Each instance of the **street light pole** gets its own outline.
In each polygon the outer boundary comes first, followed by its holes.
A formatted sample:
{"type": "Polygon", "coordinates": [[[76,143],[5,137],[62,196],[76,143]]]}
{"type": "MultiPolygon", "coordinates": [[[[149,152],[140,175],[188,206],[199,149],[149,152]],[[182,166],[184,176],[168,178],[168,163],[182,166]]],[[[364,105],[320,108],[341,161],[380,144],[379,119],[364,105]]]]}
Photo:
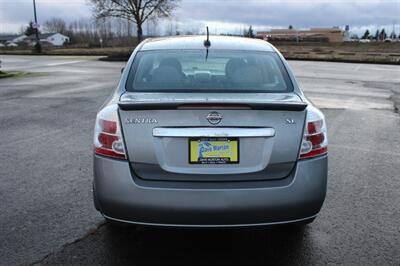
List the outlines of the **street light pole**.
{"type": "Polygon", "coordinates": [[[39,28],[37,20],[36,3],[36,2],[37,1],[33,0],[34,15],[35,25],[35,29],[36,41],[35,48],[36,52],[41,53],[41,48],[39,36],[39,28]]]}

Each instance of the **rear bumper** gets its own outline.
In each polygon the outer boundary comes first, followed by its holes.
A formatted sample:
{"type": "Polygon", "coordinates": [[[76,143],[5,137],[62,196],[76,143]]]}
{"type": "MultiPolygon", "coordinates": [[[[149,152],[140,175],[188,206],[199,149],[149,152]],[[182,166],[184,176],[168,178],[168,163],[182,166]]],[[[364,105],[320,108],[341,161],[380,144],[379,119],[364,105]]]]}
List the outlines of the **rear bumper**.
{"type": "Polygon", "coordinates": [[[136,182],[128,162],[116,160],[95,156],[94,167],[94,192],[96,208],[107,218],[118,221],[130,223],[155,225],[176,226],[195,226],[206,227],[263,225],[295,222],[314,217],[318,214],[325,198],[327,181],[327,156],[298,162],[294,173],[290,180],[282,185],[268,186],[268,181],[264,182],[262,186],[253,186],[245,188],[214,188],[210,187],[198,189],[188,186],[187,187],[171,188],[151,186],[144,186],[136,182]]]}

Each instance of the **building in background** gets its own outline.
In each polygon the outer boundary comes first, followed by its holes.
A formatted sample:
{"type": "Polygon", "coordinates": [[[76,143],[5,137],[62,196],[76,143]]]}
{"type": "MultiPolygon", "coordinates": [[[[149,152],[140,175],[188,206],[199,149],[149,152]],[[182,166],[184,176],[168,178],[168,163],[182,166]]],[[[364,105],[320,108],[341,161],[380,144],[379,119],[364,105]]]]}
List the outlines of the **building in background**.
{"type": "Polygon", "coordinates": [[[308,30],[286,29],[272,29],[271,31],[261,32],[257,32],[257,37],[265,40],[272,41],[302,42],[325,42],[338,43],[348,41],[350,41],[350,35],[349,28],[350,27],[346,26],[346,30],[343,30],[338,27],[326,28],[312,28],[308,30]]]}
{"type": "MultiPolygon", "coordinates": [[[[8,35],[0,36],[0,47],[15,47],[19,46],[23,44],[28,44],[33,45],[36,41],[36,37],[34,34],[29,36],[23,35],[8,35]]],[[[62,46],[65,44],[70,42],[70,38],[69,37],[59,33],[46,33],[42,34],[39,34],[39,38],[41,43],[45,45],[52,46],[62,46]]]]}
{"type": "MultiPolygon", "coordinates": [[[[70,42],[70,38],[69,37],[59,33],[45,33],[43,34],[39,34],[39,39],[42,44],[54,46],[62,46],[65,44],[70,42]]],[[[31,43],[35,43],[36,41],[36,37],[33,33],[33,35],[28,36],[26,40],[27,41],[31,43]]]]}
{"type": "Polygon", "coordinates": [[[19,45],[17,44],[25,40],[28,37],[25,35],[3,35],[5,36],[0,36],[0,47],[15,47],[19,45]]]}

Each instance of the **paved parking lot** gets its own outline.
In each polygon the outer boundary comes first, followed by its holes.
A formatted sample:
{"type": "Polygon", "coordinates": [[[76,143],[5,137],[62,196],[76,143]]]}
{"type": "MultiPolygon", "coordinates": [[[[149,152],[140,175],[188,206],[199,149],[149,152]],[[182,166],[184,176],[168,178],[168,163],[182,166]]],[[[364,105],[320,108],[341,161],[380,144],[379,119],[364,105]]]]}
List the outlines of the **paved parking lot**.
{"type": "Polygon", "coordinates": [[[327,197],[319,217],[314,223],[303,229],[276,227],[265,229],[197,229],[115,229],[103,223],[103,218],[93,209],[91,195],[92,163],[92,131],[96,112],[116,85],[123,63],[100,62],[90,57],[58,57],[0,56],[5,70],[29,71],[35,74],[22,78],[0,80],[0,265],[13,265],[39,263],[44,265],[77,264],[220,264],[322,265],[331,264],[362,265],[400,265],[400,116],[393,110],[392,89],[400,87],[400,66],[294,61],[290,62],[306,94],[318,106],[322,108],[327,118],[330,139],[329,154],[329,180],[327,197]]]}

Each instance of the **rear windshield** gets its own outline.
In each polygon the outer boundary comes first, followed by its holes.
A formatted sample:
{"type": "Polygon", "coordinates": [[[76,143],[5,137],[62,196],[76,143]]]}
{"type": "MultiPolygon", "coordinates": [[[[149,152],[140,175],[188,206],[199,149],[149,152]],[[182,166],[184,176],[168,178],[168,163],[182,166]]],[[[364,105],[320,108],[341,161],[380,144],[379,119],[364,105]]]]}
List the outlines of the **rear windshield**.
{"type": "Polygon", "coordinates": [[[277,54],[273,52],[231,51],[210,50],[207,55],[206,49],[203,50],[169,50],[147,51],[138,52],[134,60],[129,76],[126,87],[127,91],[154,92],[205,92],[288,92],[294,90],[286,70],[281,60],[277,54]]]}

